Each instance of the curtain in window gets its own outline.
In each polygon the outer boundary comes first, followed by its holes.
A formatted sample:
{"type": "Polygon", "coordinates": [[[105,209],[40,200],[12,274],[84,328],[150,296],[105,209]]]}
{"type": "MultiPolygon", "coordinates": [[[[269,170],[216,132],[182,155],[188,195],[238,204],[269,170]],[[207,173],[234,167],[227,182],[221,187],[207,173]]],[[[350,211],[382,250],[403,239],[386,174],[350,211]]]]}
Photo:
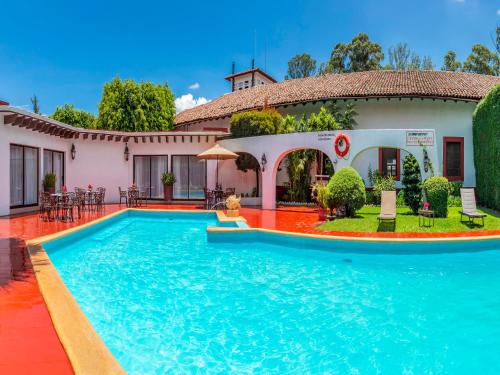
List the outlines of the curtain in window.
{"type": "Polygon", "coordinates": [[[136,185],[140,191],[146,191],[149,195],[150,187],[150,171],[149,158],[146,156],[134,156],[134,180],[136,185]]]}
{"type": "Polygon", "coordinates": [[[44,178],[47,173],[51,173],[53,169],[52,160],[52,151],[46,150],[44,150],[43,157],[43,172],[42,179],[44,178]]]}
{"type": "Polygon", "coordinates": [[[63,168],[63,155],[65,154],[58,152],[53,152],[53,171],[56,175],[56,191],[61,191],[62,189],[64,173],[63,168]]]}
{"type": "Polygon", "coordinates": [[[173,199],[188,199],[189,197],[188,190],[189,192],[189,156],[185,155],[180,156],[172,156],[172,170],[176,177],[176,181],[173,187],[173,199]]]}
{"type": "Polygon", "coordinates": [[[33,148],[26,147],[24,150],[24,205],[36,204],[38,200],[38,150],[33,148]]]}
{"type": "Polygon", "coordinates": [[[204,199],[204,191],[206,176],[205,170],[206,166],[206,162],[197,158],[196,156],[189,156],[189,199],[204,199]]]}
{"type": "Polygon", "coordinates": [[[15,146],[11,145],[10,152],[10,206],[18,206],[23,205],[23,148],[19,146],[15,146]]]}
{"type": "Polygon", "coordinates": [[[197,158],[195,155],[180,155],[172,157],[172,170],[176,177],[176,182],[174,185],[174,193],[173,195],[174,199],[203,199],[206,176],[206,162],[197,158]]]}
{"type": "Polygon", "coordinates": [[[168,171],[168,156],[151,156],[151,198],[162,199],[163,197],[163,184],[161,180],[161,176],[163,173],[168,171]]]}

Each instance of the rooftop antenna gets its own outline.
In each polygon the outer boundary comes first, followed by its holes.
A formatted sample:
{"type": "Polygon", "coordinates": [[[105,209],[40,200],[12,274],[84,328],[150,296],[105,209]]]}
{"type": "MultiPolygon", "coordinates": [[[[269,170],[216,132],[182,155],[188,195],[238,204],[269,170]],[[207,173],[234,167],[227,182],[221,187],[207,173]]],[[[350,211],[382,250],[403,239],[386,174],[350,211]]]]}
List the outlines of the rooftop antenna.
{"type": "Polygon", "coordinates": [[[255,60],[253,57],[251,65],[252,72],[251,87],[254,87],[255,85],[255,70],[254,72],[255,66],[255,60]]]}
{"type": "MultiPolygon", "coordinates": [[[[232,92],[236,91],[235,90],[235,86],[234,77],[232,77],[231,80],[232,92]]],[[[235,63],[233,60],[232,65],[232,75],[236,74],[235,73],[235,63]]]]}
{"type": "Polygon", "coordinates": [[[254,29],[254,46],[253,57],[254,61],[256,57],[257,41],[257,36],[256,29],[254,29]]]}
{"type": "Polygon", "coordinates": [[[265,42],[264,59],[264,71],[268,72],[267,71],[267,37],[266,35],[265,42]]]}

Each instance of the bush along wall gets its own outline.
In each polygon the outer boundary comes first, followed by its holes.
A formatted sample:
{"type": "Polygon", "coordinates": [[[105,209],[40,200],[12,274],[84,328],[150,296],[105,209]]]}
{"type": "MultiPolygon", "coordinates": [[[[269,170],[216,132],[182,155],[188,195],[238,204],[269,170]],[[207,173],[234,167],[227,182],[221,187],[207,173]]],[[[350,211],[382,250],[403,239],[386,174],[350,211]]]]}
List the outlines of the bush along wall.
{"type": "Polygon", "coordinates": [[[333,175],[328,184],[330,195],[331,204],[335,207],[339,207],[344,206],[346,211],[346,216],[353,217],[356,211],[362,208],[366,200],[366,195],[364,182],[356,170],[349,166],[341,169],[333,175]]]}
{"type": "Polygon", "coordinates": [[[496,85],[482,101],[478,105],[475,110],[473,117],[473,132],[474,160],[476,176],[476,190],[479,202],[483,205],[500,211],[500,85],[496,85]]]}
{"type": "Polygon", "coordinates": [[[419,165],[417,159],[411,154],[406,156],[403,162],[403,180],[402,178],[403,187],[404,201],[407,206],[411,208],[412,212],[415,214],[417,213],[420,206],[422,197],[421,196],[421,173],[419,165]]]}
{"type": "Polygon", "coordinates": [[[448,203],[449,187],[448,180],[444,177],[438,176],[434,176],[429,178],[425,180],[423,185],[426,198],[429,204],[429,208],[435,212],[436,217],[447,217],[448,209],[448,203]]]}

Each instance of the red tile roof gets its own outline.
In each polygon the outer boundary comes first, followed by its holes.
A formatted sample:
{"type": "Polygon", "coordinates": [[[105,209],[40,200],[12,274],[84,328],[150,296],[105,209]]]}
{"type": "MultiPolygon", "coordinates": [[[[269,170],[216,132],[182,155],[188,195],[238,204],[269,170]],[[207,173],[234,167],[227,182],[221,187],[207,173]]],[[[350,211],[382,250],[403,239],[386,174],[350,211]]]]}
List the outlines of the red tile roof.
{"type": "Polygon", "coordinates": [[[274,84],[262,85],[224,95],[208,103],[182,112],[177,115],[175,121],[176,125],[184,125],[205,120],[215,119],[229,116],[233,113],[248,110],[262,108],[266,101],[269,106],[277,106],[296,103],[345,98],[410,97],[423,97],[479,101],[494,86],[500,84],[500,77],[474,74],[438,71],[386,71],[382,70],[341,74],[332,74],[316,77],[288,80],[274,84]]]}

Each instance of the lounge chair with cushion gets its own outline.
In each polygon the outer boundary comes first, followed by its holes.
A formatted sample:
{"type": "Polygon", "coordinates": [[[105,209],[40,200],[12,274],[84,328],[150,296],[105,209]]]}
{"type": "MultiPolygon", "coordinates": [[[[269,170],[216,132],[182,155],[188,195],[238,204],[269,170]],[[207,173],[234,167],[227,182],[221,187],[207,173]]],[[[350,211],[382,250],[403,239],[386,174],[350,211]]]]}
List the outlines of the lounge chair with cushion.
{"type": "Polygon", "coordinates": [[[381,196],[381,208],[380,213],[377,218],[378,218],[379,222],[382,221],[388,220],[396,222],[396,191],[382,191],[381,196]]]}
{"type": "Polygon", "coordinates": [[[484,218],[488,215],[478,212],[476,206],[475,193],[473,188],[461,188],[460,191],[462,203],[462,210],[460,211],[461,217],[461,222],[463,217],[463,216],[467,216],[469,220],[469,223],[473,224],[475,218],[482,218],[482,226],[484,226],[484,218]]]}

